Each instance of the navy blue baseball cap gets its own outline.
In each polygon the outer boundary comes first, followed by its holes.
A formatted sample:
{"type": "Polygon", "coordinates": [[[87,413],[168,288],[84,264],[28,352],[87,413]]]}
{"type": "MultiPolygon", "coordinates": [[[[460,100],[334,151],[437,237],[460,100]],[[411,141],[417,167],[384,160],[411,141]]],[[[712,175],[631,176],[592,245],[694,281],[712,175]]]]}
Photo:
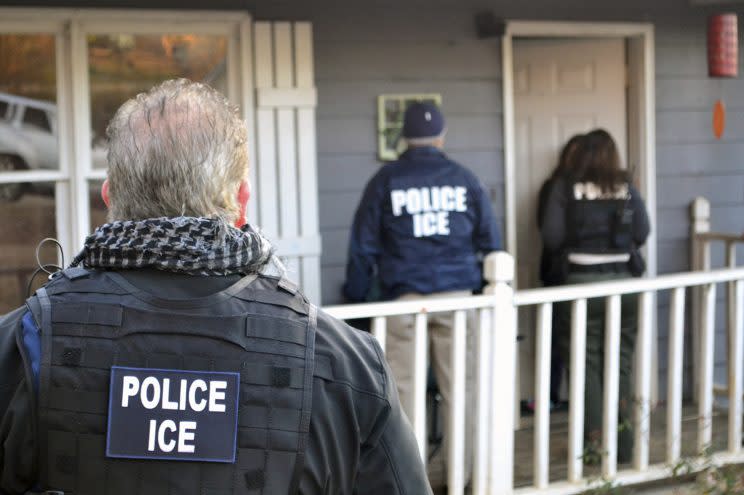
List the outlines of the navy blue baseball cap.
{"type": "Polygon", "coordinates": [[[444,118],[441,112],[435,104],[423,102],[417,102],[410,105],[405,112],[402,136],[406,139],[413,139],[432,138],[440,136],[443,132],[445,128],[445,123],[444,118]]]}

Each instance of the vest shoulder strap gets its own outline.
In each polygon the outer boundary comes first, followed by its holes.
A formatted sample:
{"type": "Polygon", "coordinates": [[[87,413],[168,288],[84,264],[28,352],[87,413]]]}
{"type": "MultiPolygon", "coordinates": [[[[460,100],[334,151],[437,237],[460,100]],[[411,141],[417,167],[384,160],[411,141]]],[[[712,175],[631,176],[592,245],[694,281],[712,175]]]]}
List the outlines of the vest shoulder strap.
{"type": "Polygon", "coordinates": [[[299,493],[299,487],[305,463],[308,436],[312,410],[313,379],[314,373],[315,351],[315,334],[317,327],[317,308],[313,305],[309,305],[309,319],[308,332],[305,349],[305,363],[302,408],[297,455],[289,493],[293,495],[299,493]]]}

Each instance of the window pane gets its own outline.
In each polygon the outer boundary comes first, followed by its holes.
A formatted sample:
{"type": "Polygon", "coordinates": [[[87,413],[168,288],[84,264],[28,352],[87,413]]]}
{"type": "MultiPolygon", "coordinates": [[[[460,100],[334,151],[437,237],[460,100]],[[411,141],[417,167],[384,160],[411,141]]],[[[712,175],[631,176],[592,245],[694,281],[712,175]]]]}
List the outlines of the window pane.
{"type": "Polygon", "coordinates": [[[0,173],[16,170],[59,170],[58,159],[55,54],[55,40],[53,35],[39,34],[0,34],[0,173]]]}
{"type": "Polygon", "coordinates": [[[226,89],[226,59],[227,41],[224,36],[209,36],[182,34],[156,35],[137,35],[118,34],[114,35],[88,35],[88,55],[89,59],[93,144],[92,160],[94,168],[105,168],[106,164],[104,147],[105,129],[108,122],[120,105],[126,100],[164,80],[180,77],[207,83],[224,93],[226,89]]]}
{"type": "MultiPolygon", "coordinates": [[[[0,190],[12,187],[21,187],[25,192],[15,201],[0,201],[0,314],[4,314],[21,305],[28,295],[27,288],[32,274],[37,267],[35,252],[39,242],[46,237],[56,237],[54,183],[46,182],[31,184],[0,184],[0,190]]],[[[57,252],[52,244],[47,243],[40,253],[41,261],[46,264],[58,264],[57,252]]],[[[36,278],[32,290],[40,286],[46,279],[46,274],[39,274],[36,278]]],[[[65,253],[66,260],[69,262],[75,253],[65,253]]]]}
{"type": "Polygon", "coordinates": [[[37,129],[51,133],[52,129],[47,114],[44,110],[37,108],[27,107],[24,112],[22,121],[24,126],[36,127],[37,129]]]}

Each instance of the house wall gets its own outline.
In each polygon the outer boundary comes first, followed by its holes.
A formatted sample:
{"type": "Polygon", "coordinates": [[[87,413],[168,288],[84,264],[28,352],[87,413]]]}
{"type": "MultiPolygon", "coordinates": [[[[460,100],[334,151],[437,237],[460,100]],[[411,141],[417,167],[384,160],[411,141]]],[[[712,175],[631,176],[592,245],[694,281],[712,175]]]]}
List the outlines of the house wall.
{"type": "MultiPolygon", "coordinates": [[[[380,165],[376,158],[376,96],[385,92],[441,92],[449,127],[447,152],[474,170],[489,189],[502,229],[504,218],[504,191],[500,44],[497,38],[477,40],[473,18],[476,12],[486,9],[506,19],[653,22],[656,32],[657,193],[659,273],[689,270],[689,204],[696,195],[711,199],[713,230],[740,232],[744,202],[744,80],[712,80],[707,77],[705,39],[707,15],[714,11],[744,10],[744,6],[694,7],[689,0],[626,0],[622,2],[574,0],[524,0],[520,2],[501,0],[380,0],[376,1],[326,0],[214,0],[206,4],[196,1],[92,1],[4,1],[0,4],[57,6],[246,9],[262,20],[311,20],[314,26],[316,75],[319,98],[317,117],[320,222],[323,238],[322,275],[323,304],[340,303],[349,228],[363,187],[380,165]],[[719,142],[712,137],[711,112],[715,99],[723,98],[728,110],[728,130],[719,142]]],[[[664,293],[659,297],[659,364],[661,393],[665,390],[668,298],[664,293]]],[[[716,376],[723,380],[724,337],[719,327],[716,376]]],[[[715,250],[714,263],[722,264],[722,250],[715,250]]],[[[721,322],[724,314],[722,304],[717,314],[721,322]]]]}
{"type": "MultiPolygon", "coordinates": [[[[319,100],[318,116],[320,207],[323,247],[323,304],[341,303],[340,288],[343,282],[348,233],[355,207],[366,181],[379,167],[375,159],[375,95],[387,92],[427,91],[442,93],[444,110],[449,120],[448,152],[474,170],[489,188],[503,230],[504,200],[500,44],[497,39],[477,40],[472,17],[485,8],[502,18],[561,20],[649,22],[655,25],[657,149],[657,222],[659,274],[689,270],[689,204],[697,195],[711,200],[713,230],[741,232],[741,214],[744,210],[744,80],[715,80],[707,78],[706,17],[713,12],[736,10],[744,14],[744,7],[727,5],[724,9],[692,6],[687,0],[670,0],[610,2],[563,1],[557,9],[555,1],[537,0],[521,2],[415,1],[400,2],[361,2],[352,6],[338,2],[315,3],[304,13],[314,22],[319,100]],[[720,142],[714,139],[711,128],[713,103],[722,98],[727,108],[727,130],[720,142]]],[[[659,392],[663,398],[666,388],[668,316],[668,294],[660,294],[658,308],[659,392]]],[[[716,380],[725,381],[724,287],[718,287],[716,380]]],[[[290,16],[297,4],[285,4],[286,11],[277,11],[257,3],[256,16],[290,16]]],[[[723,250],[713,249],[713,266],[723,266],[723,250]]],[[[740,66],[744,69],[744,49],[740,48],[740,66]]],[[[685,349],[692,349],[689,337],[685,349]]],[[[690,358],[685,365],[690,373],[690,358]]]]}

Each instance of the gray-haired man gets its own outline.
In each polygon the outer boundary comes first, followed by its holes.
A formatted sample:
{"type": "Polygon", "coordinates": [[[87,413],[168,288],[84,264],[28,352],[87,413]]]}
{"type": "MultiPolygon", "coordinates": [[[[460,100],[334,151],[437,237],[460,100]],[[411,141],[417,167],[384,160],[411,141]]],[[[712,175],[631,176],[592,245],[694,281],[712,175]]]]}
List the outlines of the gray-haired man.
{"type": "Polygon", "coordinates": [[[285,276],[269,242],[244,221],[248,193],[247,128],[223,96],[205,85],[178,80],[168,81],[124,104],[109,123],[109,172],[102,194],[109,208],[109,221],[89,237],[71,267],[57,274],[23,306],[0,320],[0,492],[14,494],[33,489],[84,494],[430,493],[417,447],[376,341],[317,310],[285,276]]]}

